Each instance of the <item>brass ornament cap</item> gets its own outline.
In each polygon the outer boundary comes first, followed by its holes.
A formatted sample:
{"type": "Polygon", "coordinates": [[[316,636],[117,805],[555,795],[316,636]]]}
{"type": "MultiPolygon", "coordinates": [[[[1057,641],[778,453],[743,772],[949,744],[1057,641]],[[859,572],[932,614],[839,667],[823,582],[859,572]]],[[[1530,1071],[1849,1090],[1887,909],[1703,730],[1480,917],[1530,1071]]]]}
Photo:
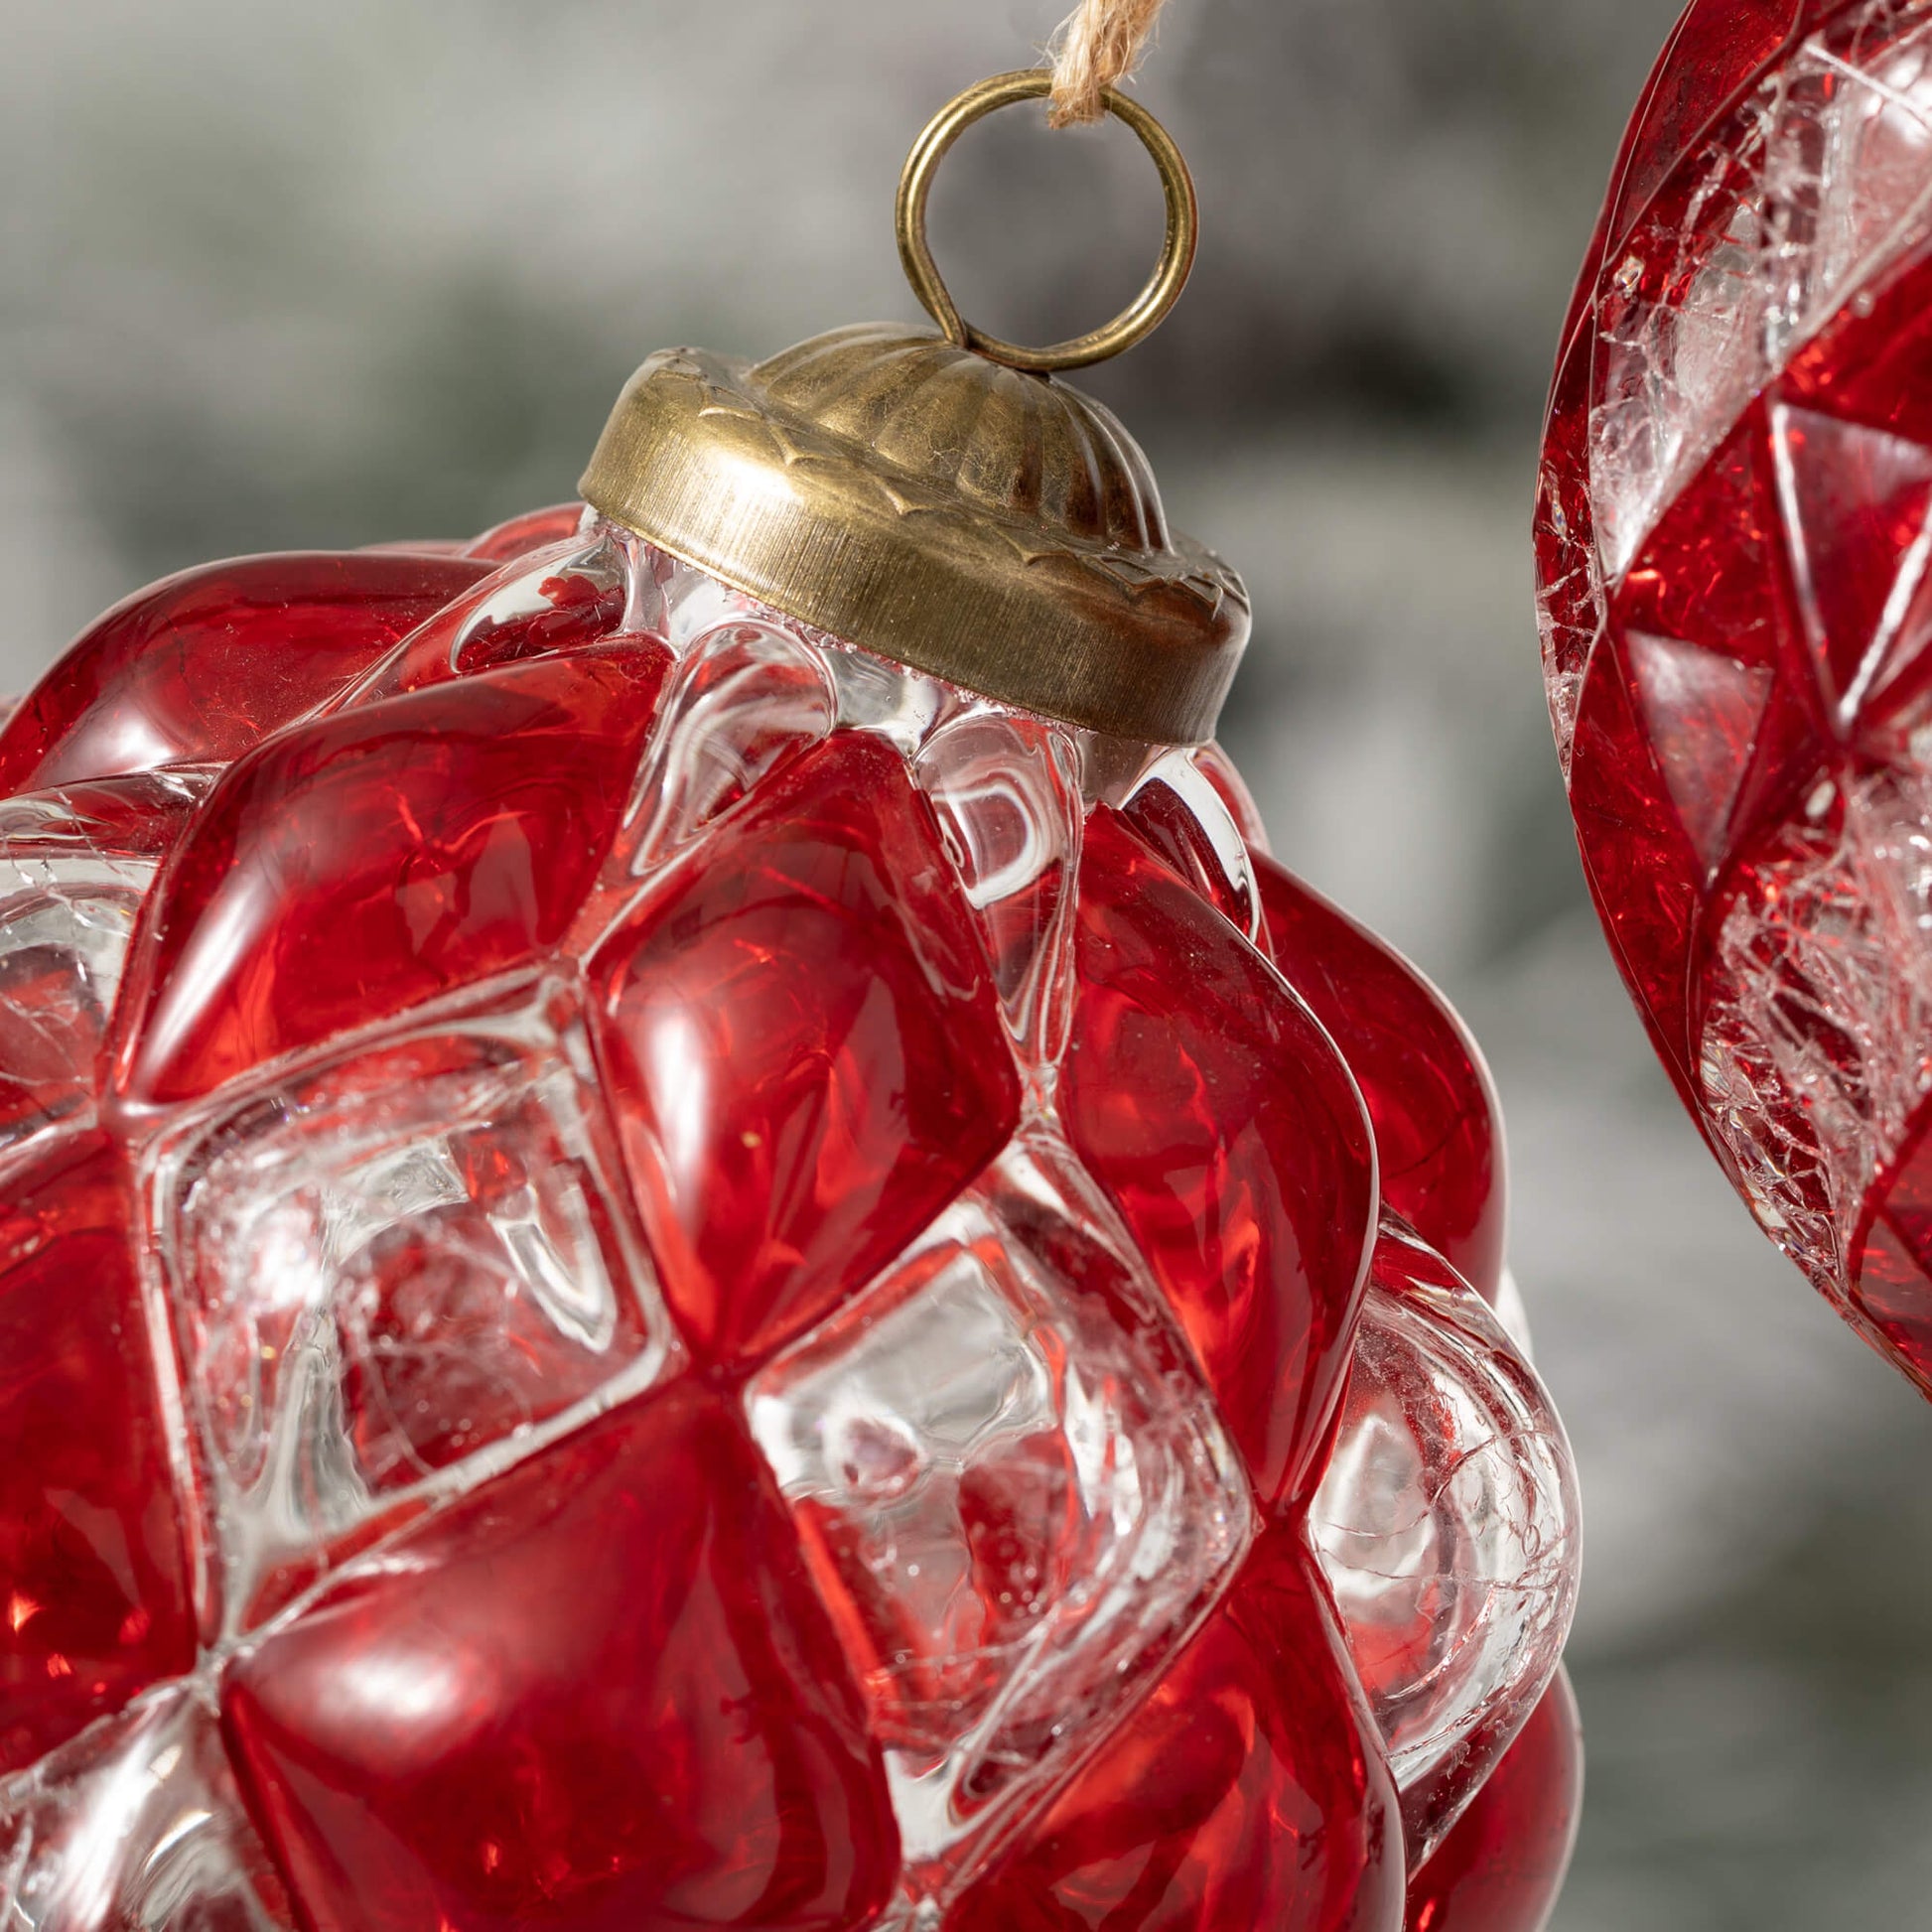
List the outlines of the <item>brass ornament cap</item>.
{"type": "Polygon", "coordinates": [[[647,360],[623,390],[579,487],[601,514],[794,619],[988,697],[1104,734],[1181,746],[1208,740],[1248,637],[1250,610],[1240,578],[1208,550],[1169,531],[1152,471],[1139,447],[1110,411],[1061,382],[1012,368],[930,333],[881,323],[835,330],[755,365],[695,349],[665,350],[647,360]]]}

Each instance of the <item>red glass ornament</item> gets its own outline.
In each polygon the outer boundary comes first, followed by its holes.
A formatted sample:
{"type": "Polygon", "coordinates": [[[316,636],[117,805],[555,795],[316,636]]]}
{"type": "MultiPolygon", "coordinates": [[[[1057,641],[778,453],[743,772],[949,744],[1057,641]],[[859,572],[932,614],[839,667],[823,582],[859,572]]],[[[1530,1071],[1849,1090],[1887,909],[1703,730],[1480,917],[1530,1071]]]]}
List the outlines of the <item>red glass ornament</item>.
{"type": "Polygon", "coordinates": [[[1931,161],[1920,104],[1932,82],[1932,25],[1919,8],[1863,0],[1830,5],[1695,0],[1666,50],[1635,118],[1587,266],[1552,396],[1536,523],[1546,670],[1586,870],[1617,958],[1662,1057],[1713,1149],[1763,1227],[1873,1344],[1932,1392],[1932,1234],[1916,1211],[1918,1153],[1932,1101],[1932,1059],[1925,1052],[1932,877],[1921,856],[1931,832],[1932,606],[1932,382],[1927,382],[1925,295],[1932,283],[1931,161]]]}
{"type": "MultiPolygon", "coordinates": [[[[0,1866],[44,1922],[80,1932],[178,1917],[222,1932],[1078,1927],[1397,1932],[1410,1868],[1441,1869],[1554,1667],[1576,1581],[1569,1454],[1532,1371],[1455,1267],[1496,1293],[1504,1178],[1492,1093],[1467,1035],[1413,969],[1266,860],[1239,780],[1218,754],[1105,744],[819,636],[573,506],[515,520],[475,543],[225,564],[136,598],[83,637],[0,736],[0,1866]],[[1474,1639],[1463,1611],[1482,1587],[1513,1604],[1474,1639]],[[1414,1533],[1401,1601],[1388,1594],[1389,1537],[1414,1533]],[[1523,1523],[1543,1537],[1540,1572],[1514,1556],[1523,1523]]],[[[1540,1823],[1500,1833],[1548,1865],[1540,1823]]]]}
{"type": "Polygon", "coordinates": [[[663,1281],[683,1330],[701,1353],[736,1360],[768,1353],[877,1272],[977,1173],[1008,1139],[1019,1116],[1019,1084],[984,956],[963,903],[945,888],[938,832],[892,747],[844,734],[802,756],[709,843],[680,862],[590,959],[601,1033],[663,1281]]]}

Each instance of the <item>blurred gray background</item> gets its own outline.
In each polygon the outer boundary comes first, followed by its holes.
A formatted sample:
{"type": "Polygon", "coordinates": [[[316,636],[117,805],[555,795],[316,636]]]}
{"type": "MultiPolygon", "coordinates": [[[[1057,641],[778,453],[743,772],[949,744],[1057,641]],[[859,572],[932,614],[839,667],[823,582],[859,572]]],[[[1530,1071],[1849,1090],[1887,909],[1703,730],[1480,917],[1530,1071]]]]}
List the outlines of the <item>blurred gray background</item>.
{"type": "MultiPolygon", "coordinates": [[[[1526,529],[1542,392],[1560,317],[1624,117],[1676,9],[1674,0],[1176,0],[1141,89],[1192,158],[1206,219],[1196,283],[1158,341],[1091,380],[1153,454],[1173,517],[1236,560],[1256,593],[1258,634],[1225,725],[1288,862],[1394,937],[1452,991],[1489,1048],[1510,1113],[1516,1178],[1515,1261],[1586,1476],[1589,1574],[1572,1657],[1590,1732],[1590,1804],[1559,1932],[1889,1932],[1932,1924],[1932,1413],[1843,1329],[1751,1228],[1655,1071],[1584,900],[1540,695],[1526,529]]],[[[0,689],[24,687],[94,610],[150,577],[214,554],[469,531],[568,493],[621,381],[649,348],[678,342],[760,352],[846,320],[909,315],[889,220],[897,165],[925,113],[973,77],[1033,61],[1058,0],[345,0],[307,9],[215,0],[0,0],[0,689]]],[[[1055,138],[1024,114],[976,130],[935,194],[935,242],[966,312],[1002,332],[1040,341],[1093,323],[1138,284],[1159,230],[1153,175],[1122,130],[1055,138]]]]}

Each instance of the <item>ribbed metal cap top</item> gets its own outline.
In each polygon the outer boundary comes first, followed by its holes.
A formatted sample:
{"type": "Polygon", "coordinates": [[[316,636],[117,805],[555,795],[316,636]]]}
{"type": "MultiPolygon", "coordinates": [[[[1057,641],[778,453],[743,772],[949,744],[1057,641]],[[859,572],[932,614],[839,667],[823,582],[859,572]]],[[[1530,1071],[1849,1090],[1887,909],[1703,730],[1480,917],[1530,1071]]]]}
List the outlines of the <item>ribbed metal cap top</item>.
{"type": "Polygon", "coordinates": [[[1249,633],[1249,605],[1239,578],[1207,550],[1169,531],[1155,480],[1142,450],[1110,411],[1060,381],[1012,368],[928,332],[864,324],[816,338],[754,366],[689,348],[652,356],[623,390],[581,485],[586,500],[612,519],[794,618],[972,690],[1070,723],[1127,737],[1179,745],[1208,739],[1249,633]]]}

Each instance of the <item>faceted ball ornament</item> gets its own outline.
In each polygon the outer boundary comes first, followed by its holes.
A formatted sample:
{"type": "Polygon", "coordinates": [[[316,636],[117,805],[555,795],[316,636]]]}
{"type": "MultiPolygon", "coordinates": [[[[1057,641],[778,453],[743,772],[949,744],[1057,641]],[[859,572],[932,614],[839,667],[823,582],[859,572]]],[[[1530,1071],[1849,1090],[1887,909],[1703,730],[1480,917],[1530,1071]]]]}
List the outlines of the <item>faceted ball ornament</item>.
{"type": "Polygon", "coordinates": [[[1503,1154],[1487,1074],[1459,1023],[1402,960],[1268,859],[1242,785],[1220,755],[1110,740],[988,701],[808,629],[574,504],[455,545],[245,559],[171,578],[102,618],[0,731],[0,1920],[42,1932],[649,1932],[676,1927],[995,1932],[1536,1932],[1562,1879],[1577,1782],[1575,1712],[1556,1673],[1577,1587],[1577,1499],[1564,1433],[1505,1316],[1503,1154]]]}
{"type": "Polygon", "coordinates": [[[1536,534],[1545,660],[1553,714],[1591,893],[1658,1050],[1714,1151],[1763,1227],[1871,1343],[1932,1393],[1932,6],[1921,0],[1695,0],[1674,33],[1630,127],[1578,293],[1555,383],[1540,483],[1536,534]]]}

